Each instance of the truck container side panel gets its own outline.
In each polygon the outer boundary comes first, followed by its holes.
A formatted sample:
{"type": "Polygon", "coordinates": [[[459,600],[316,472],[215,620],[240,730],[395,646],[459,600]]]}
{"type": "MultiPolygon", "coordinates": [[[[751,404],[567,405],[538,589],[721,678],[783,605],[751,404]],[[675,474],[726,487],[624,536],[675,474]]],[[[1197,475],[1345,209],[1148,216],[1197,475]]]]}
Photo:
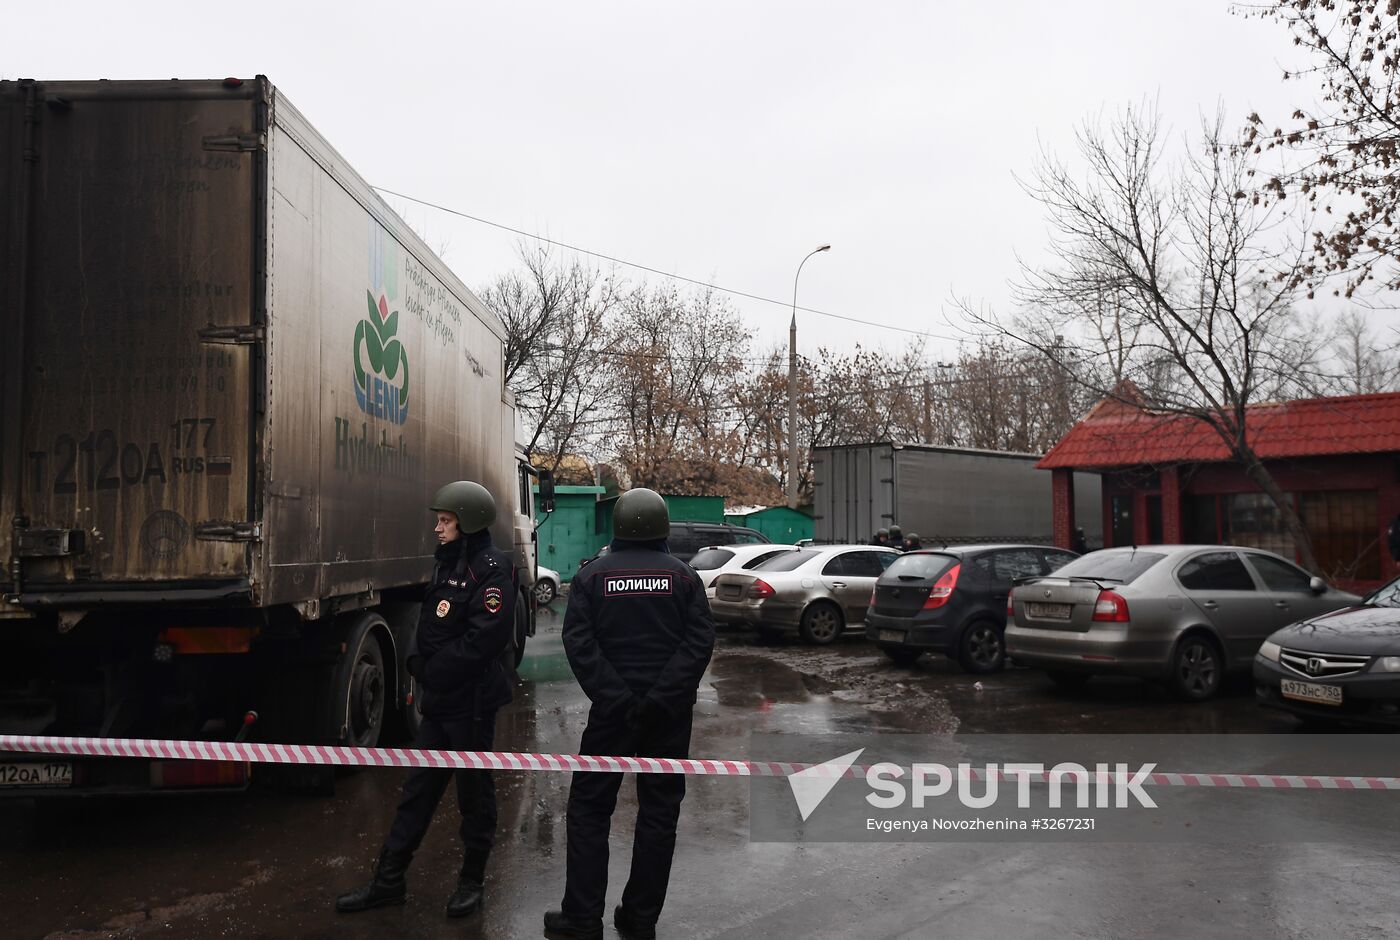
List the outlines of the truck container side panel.
{"type": "MultiPolygon", "coordinates": [[[[1036,456],[935,447],[893,447],[888,444],[864,444],[823,448],[814,453],[818,540],[837,541],[867,541],[876,529],[898,523],[905,532],[917,532],[928,542],[938,539],[953,541],[1023,540],[1051,541],[1051,474],[1035,469],[1036,456]]],[[[1075,474],[1077,523],[1093,534],[1101,530],[1101,481],[1096,474],[1075,474]]]]}
{"type": "Polygon", "coordinates": [[[305,549],[270,548],[267,603],[302,599],[313,581],[325,597],[417,583],[427,578],[435,545],[428,502],[442,483],[464,478],[482,481],[501,503],[495,538],[508,551],[512,543],[511,508],[514,491],[513,418],[502,401],[501,342],[487,312],[378,201],[371,191],[283,100],[279,100],[271,139],[273,240],[270,366],[268,537],[278,542],[299,538],[305,549]]]}
{"type": "MultiPolygon", "coordinates": [[[[206,343],[200,330],[246,326],[252,321],[255,153],[205,145],[252,132],[256,111],[248,96],[161,100],[88,96],[60,85],[46,89],[72,105],[47,111],[42,122],[32,195],[21,451],[25,474],[15,514],[28,517],[30,527],[85,530],[86,552],[75,557],[26,559],[23,576],[31,583],[78,581],[124,582],[241,577],[247,572],[245,544],[196,538],[200,523],[249,521],[250,347],[206,343]]],[[[11,557],[9,525],[0,528],[0,556],[11,557]]]]}

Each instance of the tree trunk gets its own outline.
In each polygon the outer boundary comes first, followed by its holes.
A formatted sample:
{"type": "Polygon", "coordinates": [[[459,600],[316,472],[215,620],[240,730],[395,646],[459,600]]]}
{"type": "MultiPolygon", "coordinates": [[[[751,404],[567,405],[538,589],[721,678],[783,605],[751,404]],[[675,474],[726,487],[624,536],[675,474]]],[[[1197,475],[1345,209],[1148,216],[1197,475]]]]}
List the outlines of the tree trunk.
{"type": "Polygon", "coordinates": [[[1254,451],[1246,445],[1240,445],[1235,448],[1237,456],[1251,480],[1258,484],[1279,510],[1292,537],[1303,566],[1313,574],[1322,575],[1313,550],[1310,537],[1290,498],[1284,492],[1254,451]]]}

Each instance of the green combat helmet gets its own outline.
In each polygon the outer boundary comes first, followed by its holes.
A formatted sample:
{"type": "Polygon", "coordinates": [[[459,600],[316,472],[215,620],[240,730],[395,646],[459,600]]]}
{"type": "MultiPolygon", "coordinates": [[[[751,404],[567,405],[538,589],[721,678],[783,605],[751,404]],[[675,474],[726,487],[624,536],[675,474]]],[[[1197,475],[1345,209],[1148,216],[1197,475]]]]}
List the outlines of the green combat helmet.
{"type": "Polygon", "coordinates": [[[881,527],[883,528],[878,529],[876,533],[877,539],[882,537],[887,538],[890,536],[890,529],[881,527]]]}
{"type": "Polygon", "coordinates": [[[465,535],[475,534],[486,529],[495,522],[497,514],[494,498],[486,488],[477,483],[469,481],[455,481],[439,489],[430,506],[431,511],[453,513],[457,517],[460,530],[465,535]]]}
{"type": "Polygon", "coordinates": [[[902,538],[902,528],[898,525],[893,525],[889,527],[888,533],[891,539],[898,539],[902,538]]]}
{"type": "Polygon", "coordinates": [[[618,500],[613,513],[615,537],[631,541],[651,541],[668,539],[670,532],[669,511],[663,498],[653,490],[637,487],[622,494],[618,500]]]}

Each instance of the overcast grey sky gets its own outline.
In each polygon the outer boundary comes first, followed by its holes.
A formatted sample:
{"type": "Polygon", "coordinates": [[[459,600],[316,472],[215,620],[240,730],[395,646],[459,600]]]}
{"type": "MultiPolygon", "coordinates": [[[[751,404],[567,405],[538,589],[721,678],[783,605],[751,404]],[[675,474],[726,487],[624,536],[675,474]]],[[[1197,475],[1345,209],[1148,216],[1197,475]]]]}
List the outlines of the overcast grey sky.
{"type": "MultiPolygon", "coordinates": [[[[800,305],[957,338],[943,316],[954,294],[1003,309],[1018,255],[1035,259],[1046,241],[1041,212],[1013,180],[1031,170],[1041,143],[1068,156],[1075,126],[1089,115],[1149,99],[1179,135],[1222,102],[1237,123],[1252,110],[1282,121],[1308,89],[1280,81],[1282,65],[1298,55],[1278,25],[1234,16],[1225,0],[932,3],[657,2],[315,4],[292,0],[272,5],[69,1],[57,9],[28,3],[10,7],[0,45],[0,74],[7,78],[208,78],[265,73],[371,183],[652,267],[789,302],[796,264],[819,243],[835,246],[805,265],[800,305]]],[[[514,264],[518,236],[414,206],[403,213],[469,285],[479,288],[514,264]]],[[[800,314],[801,347],[903,344],[902,334],[800,314]]],[[[765,344],[785,343],[789,312],[782,307],[736,298],[733,304],[765,344]]],[[[929,346],[934,357],[956,351],[942,339],[929,346]]]]}

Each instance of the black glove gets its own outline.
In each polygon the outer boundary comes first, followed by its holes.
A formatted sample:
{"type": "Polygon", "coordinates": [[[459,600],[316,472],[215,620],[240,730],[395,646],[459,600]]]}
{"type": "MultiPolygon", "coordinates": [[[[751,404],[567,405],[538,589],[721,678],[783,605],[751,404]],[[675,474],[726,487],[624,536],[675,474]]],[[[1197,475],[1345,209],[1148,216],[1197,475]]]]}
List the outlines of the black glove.
{"type": "Polygon", "coordinates": [[[409,675],[422,682],[425,661],[424,656],[415,654],[408,657],[406,664],[409,675]]]}
{"type": "Polygon", "coordinates": [[[635,733],[644,735],[652,730],[667,717],[667,713],[659,704],[649,697],[643,696],[637,699],[628,710],[626,717],[626,722],[629,729],[635,733]]]}

